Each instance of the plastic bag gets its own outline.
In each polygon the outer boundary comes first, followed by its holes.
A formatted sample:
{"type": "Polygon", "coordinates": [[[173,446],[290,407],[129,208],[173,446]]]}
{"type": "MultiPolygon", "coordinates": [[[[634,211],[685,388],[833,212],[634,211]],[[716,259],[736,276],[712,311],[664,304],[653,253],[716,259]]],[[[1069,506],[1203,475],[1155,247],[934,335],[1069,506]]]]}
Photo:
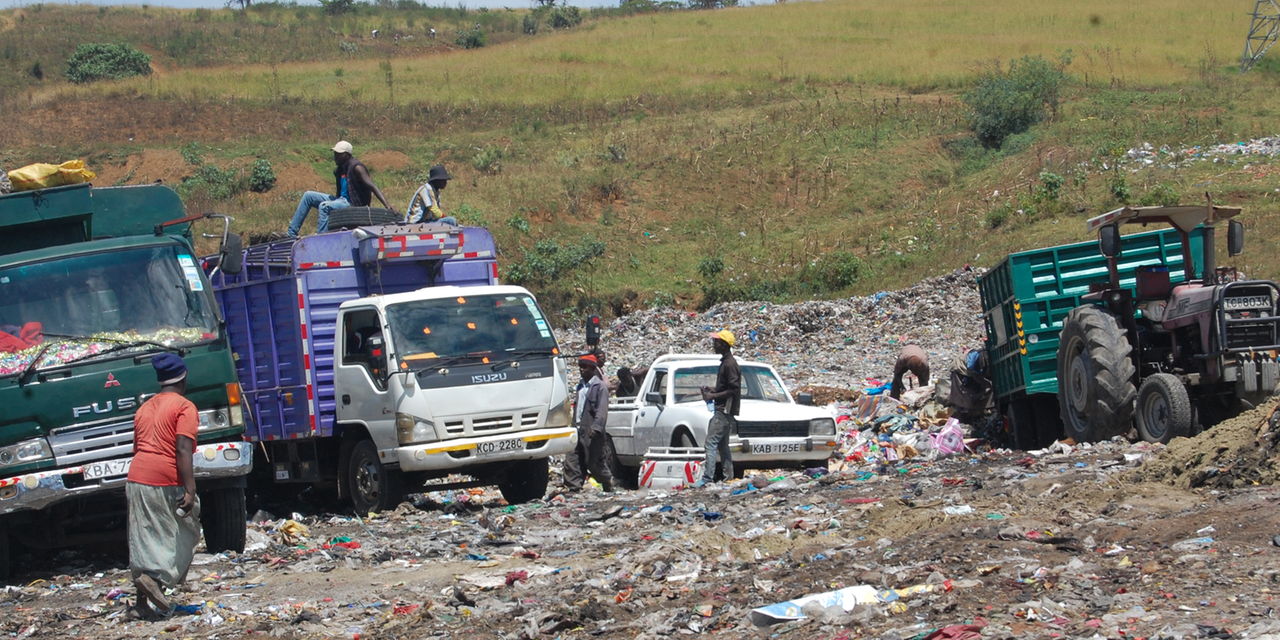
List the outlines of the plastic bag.
{"type": "Polygon", "coordinates": [[[964,435],[958,420],[951,418],[939,432],[933,435],[933,443],[940,456],[952,455],[965,451],[964,435]]]}
{"type": "Polygon", "coordinates": [[[8,176],[15,192],[88,182],[97,176],[94,172],[86,168],[82,160],[70,160],[60,164],[40,163],[31,164],[8,172],[8,176]]]}

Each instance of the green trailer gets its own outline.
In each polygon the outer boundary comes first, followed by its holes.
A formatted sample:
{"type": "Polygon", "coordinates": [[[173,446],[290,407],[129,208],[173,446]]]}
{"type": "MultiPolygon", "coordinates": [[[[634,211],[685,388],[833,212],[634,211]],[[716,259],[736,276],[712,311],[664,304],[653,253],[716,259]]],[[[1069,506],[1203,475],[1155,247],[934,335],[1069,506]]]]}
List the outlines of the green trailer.
{"type": "MultiPolygon", "coordinates": [[[[1085,303],[1082,298],[1092,287],[1109,282],[1108,264],[1096,241],[1091,241],[1013,253],[978,280],[984,320],[993,392],[999,412],[1006,420],[1006,431],[1020,449],[1046,445],[1062,435],[1057,396],[1059,389],[1057,357],[1059,332],[1069,311],[1085,303]]],[[[1118,262],[1121,286],[1133,290],[1139,266],[1162,266],[1168,269],[1172,283],[1185,281],[1183,246],[1176,228],[1122,236],[1123,253],[1118,262]]],[[[1195,273],[1202,273],[1204,233],[1199,227],[1190,234],[1195,273]]]]}

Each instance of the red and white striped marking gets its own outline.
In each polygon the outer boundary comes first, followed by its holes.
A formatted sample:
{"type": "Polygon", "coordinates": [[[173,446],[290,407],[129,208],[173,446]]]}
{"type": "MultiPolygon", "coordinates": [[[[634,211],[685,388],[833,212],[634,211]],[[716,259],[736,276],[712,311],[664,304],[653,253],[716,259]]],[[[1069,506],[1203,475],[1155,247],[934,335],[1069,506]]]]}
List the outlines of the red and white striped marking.
{"type": "Polygon", "coordinates": [[[321,268],[334,268],[354,266],[354,261],[327,261],[325,262],[304,262],[299,264],[299,270],[307,270],[321,268]]]}
{"type": "Polygon", "coordinates": [[[310,430],[313,435],[317,430],[317,417],[319,412],[318,403],[315,398],[311,355],[309,346],[310,338],[308,322],[307,307],[303,280],[299,276],[296,280],[298,295],[299,320],[301,335],[302,353],[305,376],[305,381],[310,430]]]}

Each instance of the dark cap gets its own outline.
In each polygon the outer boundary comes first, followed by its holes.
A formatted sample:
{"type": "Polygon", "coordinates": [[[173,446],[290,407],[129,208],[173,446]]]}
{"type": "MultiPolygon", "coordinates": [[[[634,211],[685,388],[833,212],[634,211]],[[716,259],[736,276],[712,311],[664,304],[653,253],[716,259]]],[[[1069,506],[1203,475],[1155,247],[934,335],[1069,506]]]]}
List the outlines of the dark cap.
{"type": "Polygon", "coordinates": [[[163,385],[175,384],[185,379],[187,374],[187,368],[182,358],[175,354],[166,352],[155,356],[152,360],[153,367],[155,368],[158,382],[163,385]]]}
{"type": "Polygon", "coordinates": [[[430,168],[429,173],[428,182],[445,181],[451,180],[452,176],[447,171],[443,165],[436,165],[430,168]]]}

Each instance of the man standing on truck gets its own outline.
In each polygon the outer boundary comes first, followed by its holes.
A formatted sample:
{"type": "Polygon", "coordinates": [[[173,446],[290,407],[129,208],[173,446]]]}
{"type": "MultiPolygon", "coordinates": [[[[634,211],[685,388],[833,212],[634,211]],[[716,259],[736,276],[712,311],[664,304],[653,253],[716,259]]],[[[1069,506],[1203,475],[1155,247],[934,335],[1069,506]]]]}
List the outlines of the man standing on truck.
{"type": "Polygon", "coordinates": [[[413,196],[406,214],[405,222],[410,223],[431,222],[438,221],[452,225],[457,226],[457,221],[455,217],[445,215],[441,206],[439,192],[445,189],[451,177],[443,165],[437,165],[430,168],[427,182],[422,185],[413,196]]]}
{"type": "Polygon", "coordinates": [[[930,374],[927,355],[922,348],[914,344],[910,344],[903,347],[894,366],[893,378],[890,393],[893,398],[900,399],[904,389],[903,378],[908,371],[915,375],[920,386],[928,386],[930,374]]]}
{"type": "Polygon", "coordinates": [[[134,417],[134,454],[127,478],[128,535],[130,567],[138,597],[138,609],[145,614],[155,608],[160,615],[168,615],[173,609],[161,586],[175,588],[185,580],[200,533],[200,509],[193,470],[193,455],[198,431],[198,416],[196,406],[185,397],[187,370],[184,360],[172,353],[161,353],[151,360],[162,389],[137,410],[134,417]]]}
{"type": "Polygon", "coordinates": [[[581,356],[578,363],[582,380],[577,391],[575,419],[579,437],[578,448],[566,455],[564,467],[566,489],[570,491],[580,491],[585,481],[585,470],[598,480],[605,492],[613,491],[613,479],[608,465],[613,456],[611,441],[605,432],[609,401],[609,392],[601,371],[599,359],[593,354],[581,356]]]}
{"type": "Polygon", "coordinates": [[[366,166],[352,155],[353,146],[343,139],[332,147],[334,161],[336,166],[334,172],[336,194],[308,191],[304,193],[289,224],[287,233],[290,238],[297,238],[303,223],[312,208],[317,209],[319,216],[316,233],[327,233],[329,215],[336,210],[351,207],[369,206],[371,199],[371,195],[377,198],[386,209],[392,208],[380,190],[373,182],[366,166]]]}
{"type": "Polygon", "coordinates": [[[739,366],[731,351],[736,341],[734,334],[726,328],[710,335],[714,352],[721,357],[714,388],[703,386],[700,391],[704,402],[714,402],[713,413],[708,425],[705,446],[706,453],[702,477],[692,487],[699,488],[715,481],[716,466],[719,462],[724,480],[732,480],[734,476],[732,456],[728,442],[736,424],[736,417],[740,412],[741,374],[739,366]]]}

